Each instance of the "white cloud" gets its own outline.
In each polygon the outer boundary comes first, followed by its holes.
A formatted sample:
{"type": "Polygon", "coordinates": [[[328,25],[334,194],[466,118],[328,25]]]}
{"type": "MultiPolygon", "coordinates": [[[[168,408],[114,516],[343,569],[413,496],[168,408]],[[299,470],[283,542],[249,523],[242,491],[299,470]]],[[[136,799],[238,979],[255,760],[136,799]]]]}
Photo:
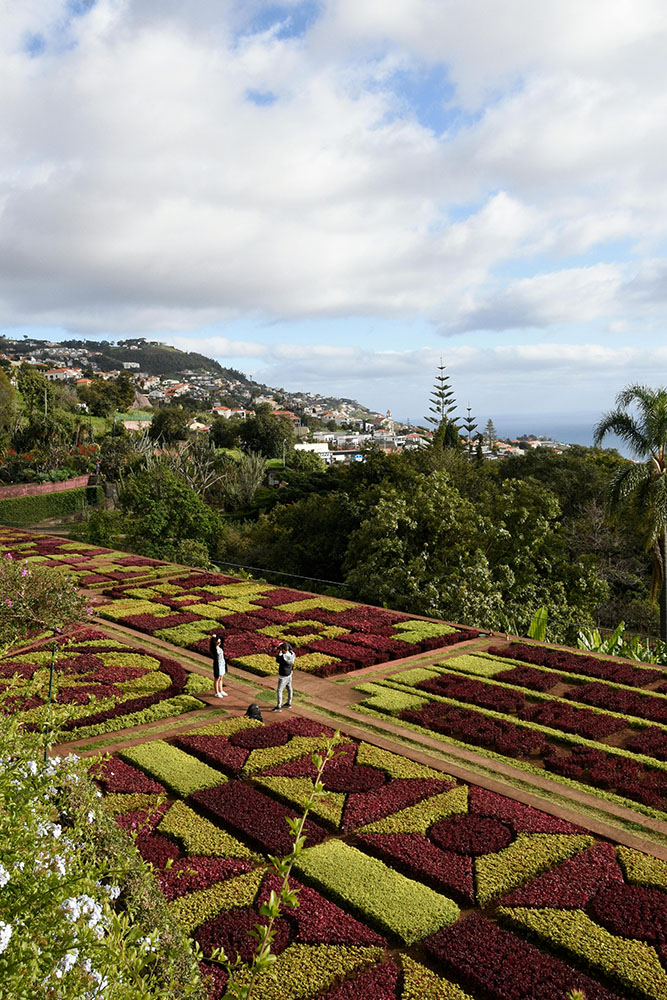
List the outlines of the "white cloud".
{"type": "MultiPolygon", "coordinates": [[[[665,314],[663,245],[667,229],[664,51],[667,9],[661,0],[511,0],[491,6],[486,0],[327,0],[322,15],[304,35],[291,36],[282,25],[249,34],[248,19],[271,8],[264,2],[98,0],[83,17],[68,16],[66,0],[27,0],[11,7],[0,28],[0,322],[5,326],[62,325],[76,333],[176,331],[218,327],[237,316],[277,319],[359,316],[427,316],[445,332],[561,327],[572,322],[617,330],[658,327],[665,314]],[[440,136],[400,88],[393,71],[419,72],[434,64],[445,66],[455,91],[432,95],[454,111],[476,112],[440,136]],[[273,104],[254,103],[251,94],[272,95],[273,104]],[[26,51],[39,34],[43,52],[26,51]]],[[[221,352],[255,357],[244,343],[221,352]]]]}

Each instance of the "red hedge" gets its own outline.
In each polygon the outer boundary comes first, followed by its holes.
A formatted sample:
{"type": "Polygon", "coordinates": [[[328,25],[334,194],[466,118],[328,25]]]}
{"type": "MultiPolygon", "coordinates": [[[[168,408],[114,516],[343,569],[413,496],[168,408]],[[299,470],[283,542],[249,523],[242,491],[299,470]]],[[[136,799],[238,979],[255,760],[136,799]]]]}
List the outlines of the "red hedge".
{"type": "Polygon", "coordinates": [[[607,883],[611,882],[622,883],[623,877],[615,855],[614,845],[606,843],[600,843],[564,862],[554,869],[540,875],[527,884],[511,892],[499,901],[503,906],[520,907],[551,907],[567,909],[583,909],[594,892],[607,883]]]}
{"type": "Polygon", "coordinates": [[[448,973],[452,974],[468,988],[494,1000],[561,1000],[573,989],[579,989],[585,994],[586,1000],[619,1000],[616,995],[585,974],[572,968],[561,960],[542,952],[535,946],[523,941],[512,933],[496,926],[486,917],[474,914],[459,923],[441,930],[425,942],[427,951],[448,973]]]}
{"type": "Polygon", "coordinates": [[[321,995],[313,1000],[396,1000],[398,983],[398,968],[392,959],[378,967],[364,971],[358,976],[333,989],[325,995],[321,995]]]}
{"type": "Polygon", "coordinates": [[[472,858],[442,850],[420,833],[407,834],[357,834],[356,841],[361,847],[411,878],[424,882],[436,890],[456,898],[462,903],[475,904],[475,890],[472,858]]]}
{"type": "MultiPolygon", "coordinates": [[[[193,801],[238,833],[244,836],[265,851],[275,854],[287,854],[292,848],[292,836],[285,818],[296,818],[299,813],[273,800],[252,786],[236,781],[230,781],[224,785],[196,792],[191,797],[193,801]]],[[[307,820],[304,830],[308,847],[318,843],[328,836],[327,831],[313,820],[307,820]]]]}
{"type": "Polygon", "coordinates": [[[519,713],[519,718],[537,723],[567,732],[574,733],[591,740],[598,740],[627,727],[629,723],[626,719],[593,712],[587,709],[577,709],[569,705],[554,701],[531,704],[519,713]]]}
{"type": "Polygon", "coordinates": [[[659,670],[634,667],[628,664],[572,653],[568,651],[521,643],[515,643],[508,646],[491,646],[488,651],[492,655],[514,659],[559,670],[595,677],[634,687],[642,687],[662,678],[664,673],[659,670]]]}
{"type": "Polygon", "coordinates": [[[525,706],[525,696],[522,692],[509,690],[491,685],[473,679],[463,678],[458,674],[443,674],[436,677],[420,682],[416,685],[417,689],[427,691],[434,694],[486,708],[503,713],[514,713],[525,706]]]}
{"type": "Polygon", "coordinates": [[[158,877],[160,887],[167,902],[195,891],[207,888],[217,883],[251,870],[253,866],[249,861],[208,857],[188,856],[175,861],[171,868],[160,873],[158,877]]]}

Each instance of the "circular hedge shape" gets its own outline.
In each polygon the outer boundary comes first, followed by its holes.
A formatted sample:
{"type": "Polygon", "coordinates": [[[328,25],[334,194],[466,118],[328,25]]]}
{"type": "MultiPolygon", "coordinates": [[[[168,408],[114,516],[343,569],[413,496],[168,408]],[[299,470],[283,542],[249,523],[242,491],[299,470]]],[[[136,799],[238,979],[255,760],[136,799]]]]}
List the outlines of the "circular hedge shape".
{"type": "Polygon", "coordinates": [[[259,727],[240,731],[229,736],[227,741],[232,745],[250,750],[284,745],[290,740],[291,734],[285,727],[278,724],[265,727],[259,727]]]}
{"type": "Polygon", "coordinates": [[[642,940],[650,944],[663,945],[667,943],[667,893],[656,888],[614,883],[604,887],[590,900],[587,909],[590,916],[610,932],[623,937],[642,940]]]}
{"type": "Polygon", "coordinates": [[[442,849],[459,855],[476,856],[497,852],[507,847],[515,838],[509,827],[498,819],[471,814],[461,814],[441,820],[432,827],[429,833],[430,839],[442,849]]]}

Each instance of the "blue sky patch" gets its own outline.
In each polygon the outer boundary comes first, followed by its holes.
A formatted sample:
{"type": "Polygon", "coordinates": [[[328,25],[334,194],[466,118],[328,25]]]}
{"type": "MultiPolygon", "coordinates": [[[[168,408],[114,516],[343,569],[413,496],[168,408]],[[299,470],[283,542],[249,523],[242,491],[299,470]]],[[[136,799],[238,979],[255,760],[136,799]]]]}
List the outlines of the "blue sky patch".
{"type": "Polygon", "coordinates": [[[248,89],[245,93],[246,99],[258,106],[269,106],[274,104],[278,99],[276,94],[270,91],[261,91],[253,89],[248,89]]]}
{"type": "Polygon", "coordinates": [[[277,33],[278,38],[298,37],[304,35],[321,14],[321,3],[316,0],[303,0],[303,2],[295,5],[270,4],[258,11],[244,29],[243,34],[260,34],[279,26],[277,33]]]}

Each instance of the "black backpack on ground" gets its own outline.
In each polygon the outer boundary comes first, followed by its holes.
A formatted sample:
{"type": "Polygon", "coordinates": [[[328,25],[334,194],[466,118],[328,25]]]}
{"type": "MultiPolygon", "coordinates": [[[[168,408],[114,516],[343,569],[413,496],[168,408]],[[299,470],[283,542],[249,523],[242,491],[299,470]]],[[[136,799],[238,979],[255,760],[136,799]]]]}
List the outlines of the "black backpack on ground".
{"type": "Polygon", "coordinates": [[[261,711],[259,707],[256,703],[252,703],[246,711],[245,716],[251,719],[258,721],[263,722],[263,719],[261,711]]]}

